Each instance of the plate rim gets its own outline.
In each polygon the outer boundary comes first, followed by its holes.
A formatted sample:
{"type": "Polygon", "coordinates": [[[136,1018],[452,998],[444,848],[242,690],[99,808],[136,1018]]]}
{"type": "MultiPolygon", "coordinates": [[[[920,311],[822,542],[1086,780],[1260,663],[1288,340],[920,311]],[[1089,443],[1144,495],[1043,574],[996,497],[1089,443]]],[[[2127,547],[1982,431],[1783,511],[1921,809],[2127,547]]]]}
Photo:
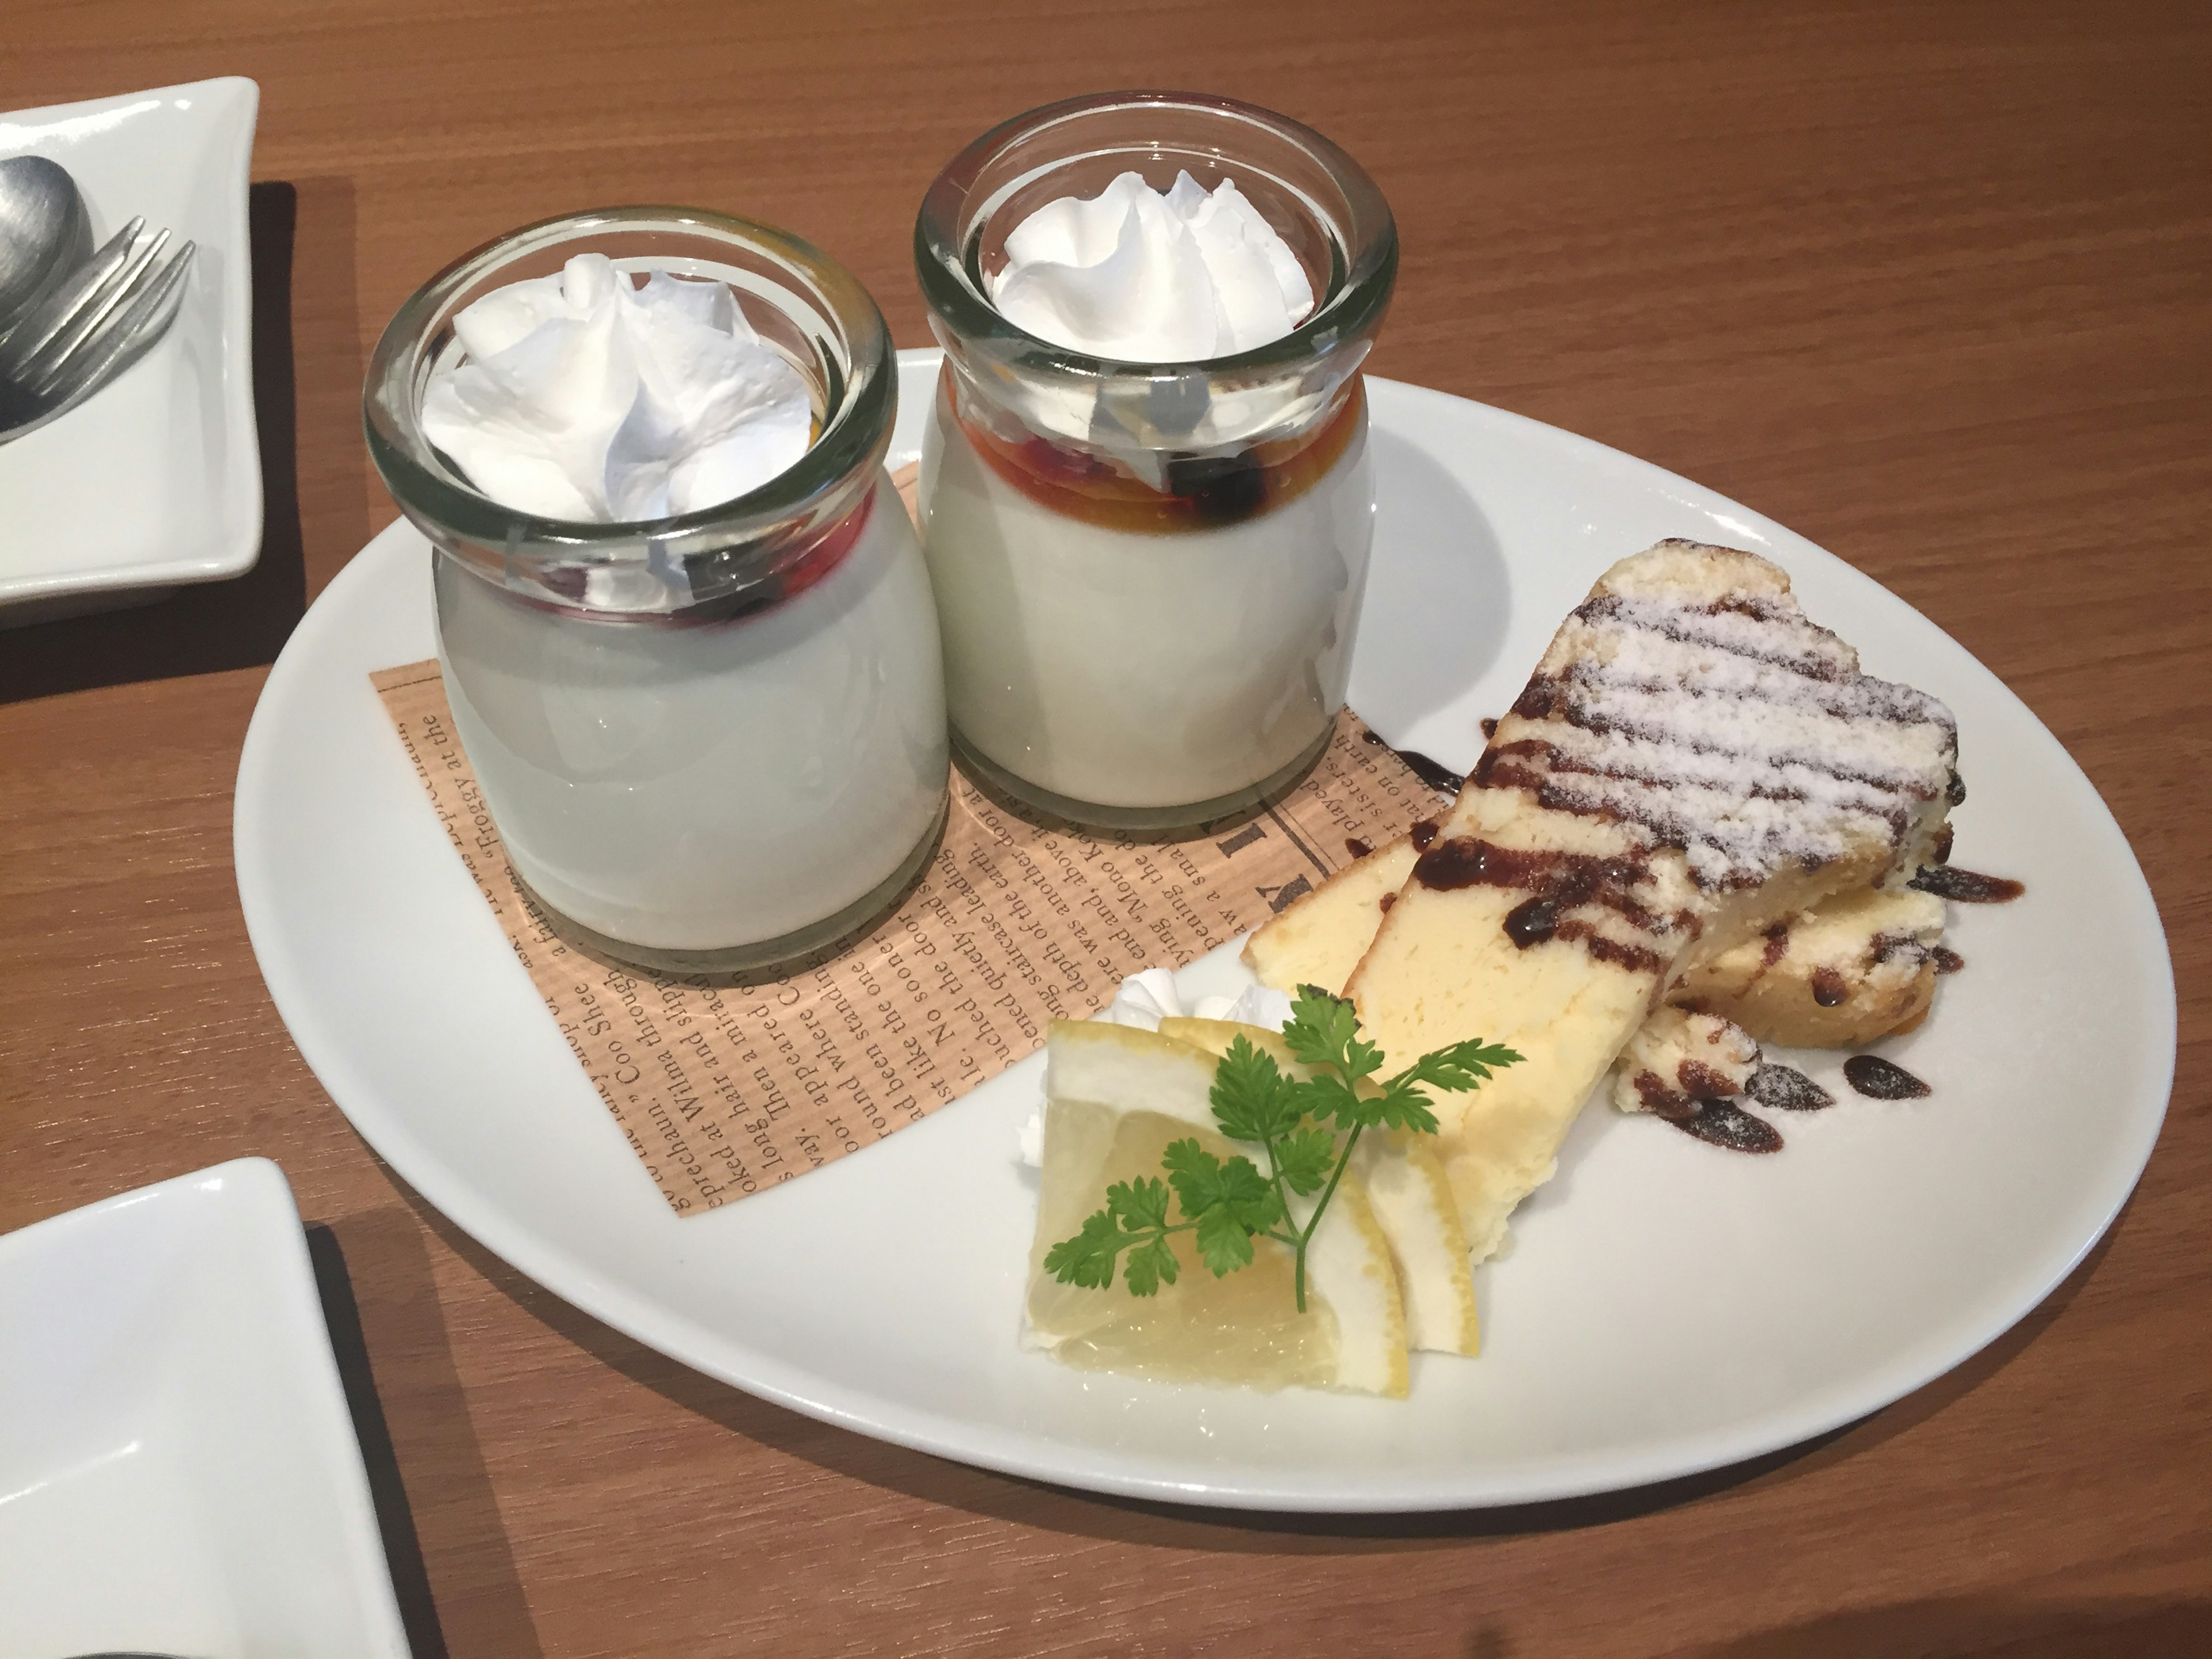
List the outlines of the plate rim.
{"type": "MultiPolygon", "coordinates": [[[[2094,1226],[2040,1282],[1929,1359],[1900,1355],[1882,1372],[1859,1375],[1847,1397],[1810,1408],[1769,1412],[1739,1425],[1659,1439],[1632,1453],[1610,1449],[1553,1459],[1533,1471],[1491,1471],[1480,1483],[1392,1474],[1385,1484],[1346,1490],[1340,1476],[1289,1480],[1277,1486],[1240,1475],[1233,1483],[1177,1477],[1158,1455],[1116,1453],[1112,1468],[1036,1431],[1000,1425],[992,1444],[979,1446],[962,1421],[820,1382],[802,1367],[756,1350],[646,1296],[623,1292],[552,1239],[473,1199],[464,1176],[422,1146],[398,1117],[382,1112],[291,976],[276,947],[278,902],[260,866],[249,808],[267,793],[274,702],[343,605],[343,594],[371,580],[379,550],[420,537],[403,518],[374,537],[311,607],[264,683],[241,754],[234,810],[234,859],[247,932],[272,1000],[307,1064],[355,1128],[399,1176],[447,1218],[526,1277],[635,1341],[751,1395],[813,1419],[927,1454],[1015,1476],[1114,1496],[1211,1508],[1300,1513],[1414,1513],[1509,1507],[1632,1489],[1711,1472],[1795,1447],[1883,1410],[1974,1357],[2043,1303],[2103,1239],[2139,1183],[2169,1111],[2179,1028],[2170,947],[2142,866],[2094,784],[2031,708],[1936,623],[1886,588],[1880,591],[1918,619],[2024,714],[2051,752],[2073,770],[2124,857],[2133,899],[2149,921],[2163,992],[2154,1011],[2165,1059],[2162,1102],[2124,1160],[2129,1170],[2094,1226]],[[367,1113],[347,1102],[370,1100],[367,1113]]],[[[1435,389],[1370,377],[1370,390],[1460,406],[1602,464],[1680,486],[1700,503],[1781,531],[1864,583],[1875,580],[1759,512],[1595,440],[1435,389]]],[[[939,351],[900,351],[901,368],[919,370],[939,362],[939,351]]]]}

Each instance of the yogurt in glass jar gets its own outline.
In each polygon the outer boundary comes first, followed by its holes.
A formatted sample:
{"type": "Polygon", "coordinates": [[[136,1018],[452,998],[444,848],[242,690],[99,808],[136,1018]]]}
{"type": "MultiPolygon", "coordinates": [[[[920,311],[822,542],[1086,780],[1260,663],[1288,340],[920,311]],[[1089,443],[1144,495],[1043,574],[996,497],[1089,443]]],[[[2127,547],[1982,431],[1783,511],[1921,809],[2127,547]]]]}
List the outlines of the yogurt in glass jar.
{"type": "Polygon", "coordinates": [[[927,859],[945,812],[949,763],[938,626],[927,574],[909,520],[882,468],[897,398],[895,357],[878,311],[853,276],[806,243],[770,228],[695,210],[636,208],[580,214],[516,232],[461,259],[404,305],[376,349],[363,401],[370,451],[396,501],[432,544],[439,651],[456,727],[516,876],[557,933],[620,963],[676,972],[751,971],[817,951],[878,917],[927,859]],[[620,338],[621,313],[659,302],[719,324],[745,346],[718,380],[699,365],[732,349],[693,331],[660,350],[620,338]],[[599,410],[611,384],[635,404],[599,410]],[[473,341],[489,374],[469,380],[473,341]]]}
{"type": "Polygon", "coordinates": [[[1251,106],[1177,94],[1123,93],[1056,103],[1006,123],[957,155],[927,191],[916,226],[916,267],[945,356],[925,440],[920,490],[923,540],[943,626],[951,738],[967,766],[1007,793],[1058,816],[1109,828],[1164,830],[1227,816],[1289,787],[1326,746],[1342,702],[1373,535],[1373,482],[1360,372],[1395,281],[1395,231],[1381,193],[1352,159],[1310,129],[1251,106]]]}

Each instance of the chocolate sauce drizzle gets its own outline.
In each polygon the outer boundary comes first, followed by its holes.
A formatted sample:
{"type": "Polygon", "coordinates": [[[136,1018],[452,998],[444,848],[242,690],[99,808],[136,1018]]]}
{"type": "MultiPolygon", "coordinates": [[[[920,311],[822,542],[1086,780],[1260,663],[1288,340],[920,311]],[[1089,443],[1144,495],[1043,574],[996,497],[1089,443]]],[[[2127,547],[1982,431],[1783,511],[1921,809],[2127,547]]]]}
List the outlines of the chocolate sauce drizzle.
{"type": "Polygon", "coordinates": [[[1456,798],[1463,785],[1463,775],[1420,751],[1395,748],[1370,729],[1364,733],[1364,741],[1371,745],[1389,749],[1424,785],[1448,798],[1456,798]]]}
{"type": "Polygon", "coordinates": [[[1852,1055],[1844,1062],[1844,1077],[1852,1088],[1863,1096],[1880,1100],[1897,1100],[1928,1097],[1932,1091],[1929,1085],[1896,1063],[1877,1055],[1863,1054],[1852,1055]]]}
{"type": "Polygon", "coordinates": [[[1571,912],[1591,905],[1613,909],[1641,933],[1655,936],[1663,930],[1659,920],[1634,897],[1632,890],[1645,873],[1642,861],[1559,852],[1505,848],[1473,836],[1423,842],[1416,825],[1415,845],[1425,848],[1414,866],[1414,879],[1431,890],[1454,890],[1480,885],[1526,891],[1532,896],[1509,911],[1504,929],[1519,949],[1527,949],[1552,939],[1580,940],[1593,957],[1632,971],[1657,973],[1668,959],[1648,947],[1616,939],[1571,912]]]}
{"type": "Polygon", "coordinates": [[[1922,867],[1908,884],[1916,889],[1951,901],[1970,903],[2007,903],[2021,897],[2026,890],[2023,883],[2009,878],[1993,877],[1947,865],[1922,867]]]}
{"type": "Polygon", "coordinates": [[[1872,959],[1877,964],[1887,962],[1897,956],[1912,955],[1916,965],[1930,956],[1932,947],[1923,945],[1915,934],[1908,932],[1877,934],[1870,942],[1872,959]]]}
{"type": "Polygon", "coordinates": [[[1769,1154],[1780,1151],[1784,1142],[1778,1130],[1725,1098],[1689,1101],[1689,1110],[1680,1114],[1662,1114],[1667,1121],[1698,1139],[1724,1149],[1753,1154],[1769,1154]]]}
{"type": "Polygon", "coordinates": [[[1525,790],[1543,807],[1638,826],[1656,845],[1682,847],[1699,885],[1722,890],[1753,885],[1790,859],[1814,865],[1841,851],[1852,820],[1884,822],[1898,839],[1954,780],[1953,768],[1929,769],[1954,744],[1949,713],[1924,693],[1859,674],[1850,648],[1804,619],[1787,597],[1729,596],[1700,606],[1604,592],[1579,605],[1570,618],[1615,649],[1586,653],[1534,676],[1512,708],[1521,720],[1556,728],[1487,747],[1471,782],[1525,790]],[[1805,802],[1803,814],[1762,815],[1715,810],[1709,799],[1717,781],[1747,801],[1805,802]],[[1784,710],[1827,728],[1781,736],[1768,711],[1784,710]],[[1899,732],[1927,729],[1928,740],[1901,741],[1899,732]]]}
{"type": "MultiPolygon", "coordinates": [[[[1871,824],[1901,842],[1931,801],[1957,792],[1954,726],[1942,704],[1920,692],[1859,674],[1851,648],[1805,619],[1788,596],[1730,595],[1704,605],[1680,605],[1645,593],[1601,592],[1571,613],[1598,648],[1559,644],[1512,705],[1511,715],[1552,729],[1498,742],[1499,721],[1483,722],[1486,744],[1467,787],[1522,790],[1541,808],[1623,825],[1632,851],[1614,857],[1513,851],[1465,836],[1442,842],[1416,826],[1417,880],[1437,891],[1486,884],[1523,892],[1504,917],[1504,930],[1521,950],[1555,940],[1583,940],[1591,956],[1638,972],[1662,970],[1681,932],[1697,929],[1695,908],[1661,920],[1632,896],[1650,879],[1649,858],[1664,848],[1684,852],[1692,880],[1710,892],[1755,887],[1791,864],[1812,869],[1862,842],[1871,824]],[[1600,930],[1592,906],[1615,910],[1648,944],[1600,930]],[[1791,803],[1787,811],[1738,811],[1730,801],[1791,803]]],[[[1821,1006],[1838,1006],[1849,995],[1842,976],[1831,970],[1813,983],[1821,1006]]],[[[1770,966],[1789,948],[1786,930],[1767,935],[1770,966]]]]}
{"type": "Polygon", "coordinates": [[[1730,1097],[1740,1091],[1728,1076],[1698,1060],[1692,1059],[1680,1062],[1676,1073],[1685,1092],[1692,1098],[1710,1100],[1730,1097]]]}
{"type": "Polygon", "coordinates": [[[1787,1066],[1767,1061],[1752,1073],[1746,1091],[1760,1104],[1773,1109],[1803,1111],[1824,1109],[1834,1105],[1834,1097],[1801,1072],[1787,1066]]]}
{"type": "Polygon", "coordinates": [[[1561,900],[1552,897],[1538,897],[1528,900],[1510,911],[1504,923],[1504,930],[1518,948],[1526,949],[1557,936],[1561,900]]]}

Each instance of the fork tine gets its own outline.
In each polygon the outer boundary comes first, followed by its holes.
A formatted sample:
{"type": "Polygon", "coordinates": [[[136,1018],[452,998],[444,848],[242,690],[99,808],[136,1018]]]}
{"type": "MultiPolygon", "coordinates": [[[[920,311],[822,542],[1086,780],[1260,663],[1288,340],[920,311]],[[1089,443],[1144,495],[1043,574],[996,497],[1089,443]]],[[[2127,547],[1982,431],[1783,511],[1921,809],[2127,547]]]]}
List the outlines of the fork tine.
{"type": "Polygon", "coordinates": [[[122,371],[163,337],[182,304],[185,279],[196,253],[196,244],[187,240],[120,314],[96,337],[90,346],[68,361],[65,397],[85,396],[122,371]]]}
{"type": "Polygon", "coordinates": [[[96,292],[75,320],[24,362],[16,373],[20,382],[35,392],[47,392],[62,377],[73,354],[97,336],[117,310],[131,301],[144,283],[153,261],[171,237],[170,230],[164,228],[135,244],[124,267],[96,292]]]}
{"type": "Polygon", "coordinates": [[[144,223],[143,216],[135,216],[83,265],[60,283],[0,342],[0,378],[15,379],[23,366],[62,331],[127,261],[144,223]]]}

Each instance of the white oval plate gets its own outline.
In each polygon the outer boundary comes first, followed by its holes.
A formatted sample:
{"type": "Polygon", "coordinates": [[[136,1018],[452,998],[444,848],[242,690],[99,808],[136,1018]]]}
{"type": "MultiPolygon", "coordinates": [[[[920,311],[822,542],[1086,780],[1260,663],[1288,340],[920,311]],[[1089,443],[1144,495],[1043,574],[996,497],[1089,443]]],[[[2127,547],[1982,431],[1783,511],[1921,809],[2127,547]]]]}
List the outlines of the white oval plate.
{"type": "MultiPolygon", "coordinates": [[[[1853,1421],[1919,1387],[1988,1344],[2056,1285],[2109,1225],[2149,1156],[2172,1085],[2176,1003],[2165,941],[2148,888],[2112,816],[2057,741],[1994,676],[1907,605],[1797,535],[1698,486],[1571,434],[1428,390],[1370,381],[1382,504],[1351,702],[1392,740],[1464,768],[1480,752],[1480,718],[1507,707],[1560,619],[1612,560],[1674,534],[1760,550],[1790,570],[1809,615],[1859,646],[1869,671],[1933,691],[1957,712],[1969,799],[1956,816],[1960,862],[2027,882],[2020,903],[1954,909],[1952,941],[1968,960],[1920,1032],[1883,1047],[1935,1085],[1930,1099],[1887,1105],[1851,1096],[1829,1054],[1806,1062],[1840,1097],[1832,1111],[1784,1119],[1785,1152],[1758,1159],[1712,1149],[1654,1119],[1586,1110],[1550,1183],[1520,1212],[1513,1255],[1480,1272],[1486,1356],[1418,1358],[1409,1401],[1170,1387],[1067,1370],[1016,1346],[1035,1197],[1013,1148],[1042,1078],[1035,1058],[863,1155],[696,1219],[672,1213],[573,1060],[432,813],[366,676],[434,653],[428,550],[404,521],[380,535],[315,603],[271,672],[244,747],[235,802],[235,857],[245,916],[273,999],[318,1078],[368,1141],[435,1206],[517,1269],[638,1340],[752,1393],[864,1433],[1019,1475],[1141,1498],[1290,1510],[1415,1510],[1526,1502],[1638,1485],[1744,1460],[1853,1421]]],[[[915,455],[937,354],[906,352],[895,463],[915,455]]],[[[1243,969],[1212,957],[1187,973],[1191,990],[1233,981],[1243,969]]]]}

